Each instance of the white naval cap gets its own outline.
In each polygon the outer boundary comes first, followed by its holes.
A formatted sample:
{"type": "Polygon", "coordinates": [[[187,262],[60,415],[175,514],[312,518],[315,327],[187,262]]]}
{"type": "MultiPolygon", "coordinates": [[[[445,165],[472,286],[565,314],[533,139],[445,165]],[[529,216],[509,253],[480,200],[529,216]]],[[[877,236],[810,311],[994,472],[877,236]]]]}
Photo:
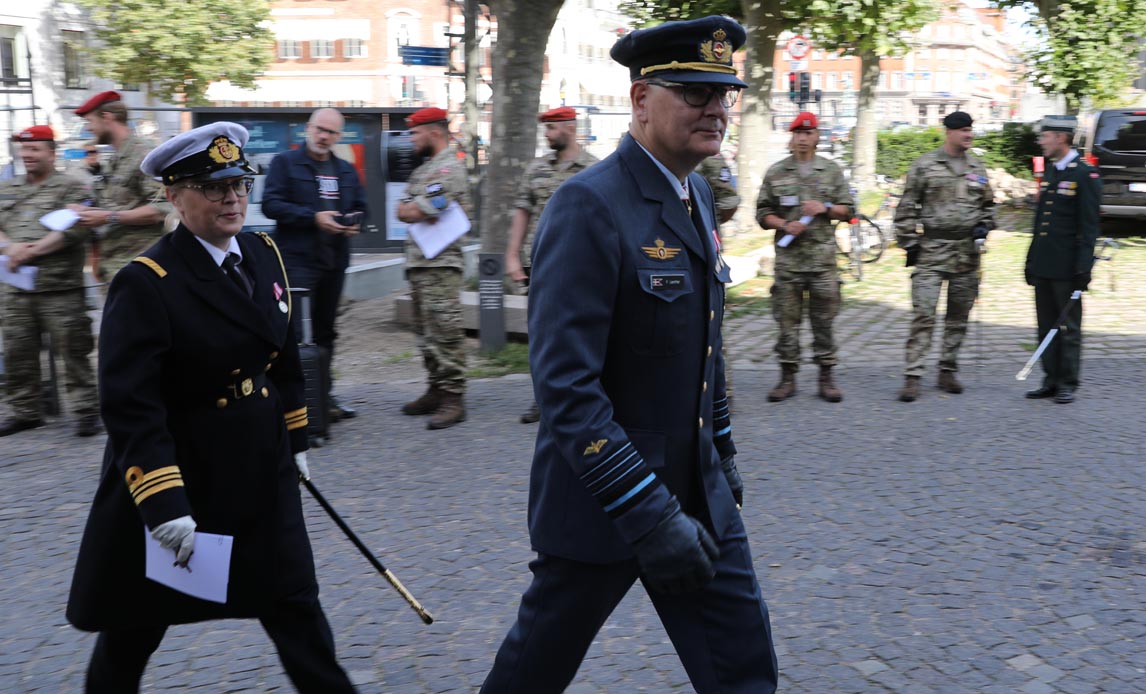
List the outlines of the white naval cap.
{"type": "Polygon", "coordinates": [[[142,173],[168,184],[188,178],[207,179],[222,179],[256,173],[246,160],[242,150],[249,138],[249,133],[242,125],[227,121],[220,121],[193,129],[172,138],[152,151],[145,157],[140,166],[142,173]]]}

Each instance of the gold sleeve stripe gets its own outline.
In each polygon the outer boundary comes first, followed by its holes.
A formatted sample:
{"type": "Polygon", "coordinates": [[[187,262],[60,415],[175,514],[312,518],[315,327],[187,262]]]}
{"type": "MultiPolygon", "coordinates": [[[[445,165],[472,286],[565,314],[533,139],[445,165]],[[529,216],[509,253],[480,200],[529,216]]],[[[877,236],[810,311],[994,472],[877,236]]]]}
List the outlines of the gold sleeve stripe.
{"type": "Polygon", "coordinates": [[[300,417],[305,417],[307,413],[307,407],[303,407],[292,411],[285,412],[284,417],[289,420],[290,419],[300,417]]]}
{"type": "Polygon", "coordinates": [[[176,479],[156,486],[152,486],[142,491],[139,495],[135,496],[135,503],[138,505],[154,494],[173,488],[184,486],[181,479],[176,479]]]}
{"type": "Polygon", "coordinates": [[[263,240],[275,253],[278,259],[284,280],[288,308],[287,313],[288,322],[291,317],[293,309],[293,304],[290,289],[289,278],[286,272],[280,252],[270,235],[265,232],[256,232],[263,240]]]}
{"type": "Polygon", "coordinates": [[[286,427],[288,431],[292,431],[296,429],[304,428],[308,426],[308,421],[306,416],[303,416],[302,418],[294,420],[287,420],[286,427]]]}
{"type": "Polygon", "coordinates": [[[133,262],[138,262],[148,267],[153,271],[161,278],[165,277],[167,275],[167,271],[158,264],[157,262],[150,258],[142,256],[140,256],[133,259],[133,262]]]}
{"type": "Polygon", "coordinates": [[[144,473],[140,467],[134,466],[126,472],[125,477],[130,492],[134,494],[139,487],[157,478],[172,475],[181,478],[180,469],[174,465],[169,465],[144,473]]]}

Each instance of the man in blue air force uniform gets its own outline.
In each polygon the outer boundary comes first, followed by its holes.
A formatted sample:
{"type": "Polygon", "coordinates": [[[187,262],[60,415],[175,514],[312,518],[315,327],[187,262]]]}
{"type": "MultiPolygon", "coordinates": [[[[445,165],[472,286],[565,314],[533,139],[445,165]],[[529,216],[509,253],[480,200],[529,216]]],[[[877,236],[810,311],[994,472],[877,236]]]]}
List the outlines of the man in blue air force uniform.
{"type": "Polygon", "coordinates": [[[571,681],[596,633],[634,582],[640,577],[697,691],[770,693],[775,690],[777,673],[767,610],[755,575],[738,506],[743,489],[735,466],[721,352],[721,327],[728,270],[720,257],[712,192],[694,167],[720,150],[730,108],[743,84],[736,76],[731,53],[745,41],[744,28],[728,18],[710,17],[635,31],[618,41],[610,55],[631,71],[632,120],[629,134],[611,157],[569,180],[557,191],[542,216],[533,253],[529,320],[531,369],[542,416],[533,463],[529,509],[533,580],[483,687],[483,692],[561,692],[571,681]]]}

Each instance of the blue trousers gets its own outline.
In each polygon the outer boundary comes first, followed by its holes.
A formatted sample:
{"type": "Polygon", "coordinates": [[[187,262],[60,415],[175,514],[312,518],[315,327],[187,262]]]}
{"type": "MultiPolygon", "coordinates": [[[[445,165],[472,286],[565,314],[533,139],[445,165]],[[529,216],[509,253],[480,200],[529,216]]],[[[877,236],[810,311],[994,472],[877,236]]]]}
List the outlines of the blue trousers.
{"type": "MultiPolygon", "coordinates": [[[[534,579],[522,598],[517,619],[500,647],[493,666],[481,689],[481,694],[559,694],[570,684],[596,634],[639,576],[636,559],[610,564],[589,564],[543,554],[529,564],[534,579]]],[[[767,608],[757,581],[743,525],[739,523],[720,542],[715,578],[701,591],[676,595],[660,594],[645,587],[695,689],[700,694],[718,693],[773,694],[777,685],[778,673],[767,608]]]]}

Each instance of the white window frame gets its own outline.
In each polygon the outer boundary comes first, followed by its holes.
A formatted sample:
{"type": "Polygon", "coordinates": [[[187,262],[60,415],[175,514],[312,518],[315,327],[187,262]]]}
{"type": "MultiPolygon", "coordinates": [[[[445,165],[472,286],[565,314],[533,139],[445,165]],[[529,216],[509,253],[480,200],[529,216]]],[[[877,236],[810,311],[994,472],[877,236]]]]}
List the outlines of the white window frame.
{"type": "Polygon", "coordinates": [[[310,41],[310,57],[316,59],[331,59],[334,55],[334,41],[330,39],[314,39],[310,41]]]}
{"type": "Polygon", "coordinates": [[[281,59],[297,59],[301,58],[302,52],[301,42],[293,39],[279,39],[278,56],[281,59]]]}
{"type": "Polygon", "coordinates": [[[343,39],[343,58],[349,59],[362,58],[368,57],[367,43],[365,40],[357,38],[350,38],[348,39],[343,39]]]}

